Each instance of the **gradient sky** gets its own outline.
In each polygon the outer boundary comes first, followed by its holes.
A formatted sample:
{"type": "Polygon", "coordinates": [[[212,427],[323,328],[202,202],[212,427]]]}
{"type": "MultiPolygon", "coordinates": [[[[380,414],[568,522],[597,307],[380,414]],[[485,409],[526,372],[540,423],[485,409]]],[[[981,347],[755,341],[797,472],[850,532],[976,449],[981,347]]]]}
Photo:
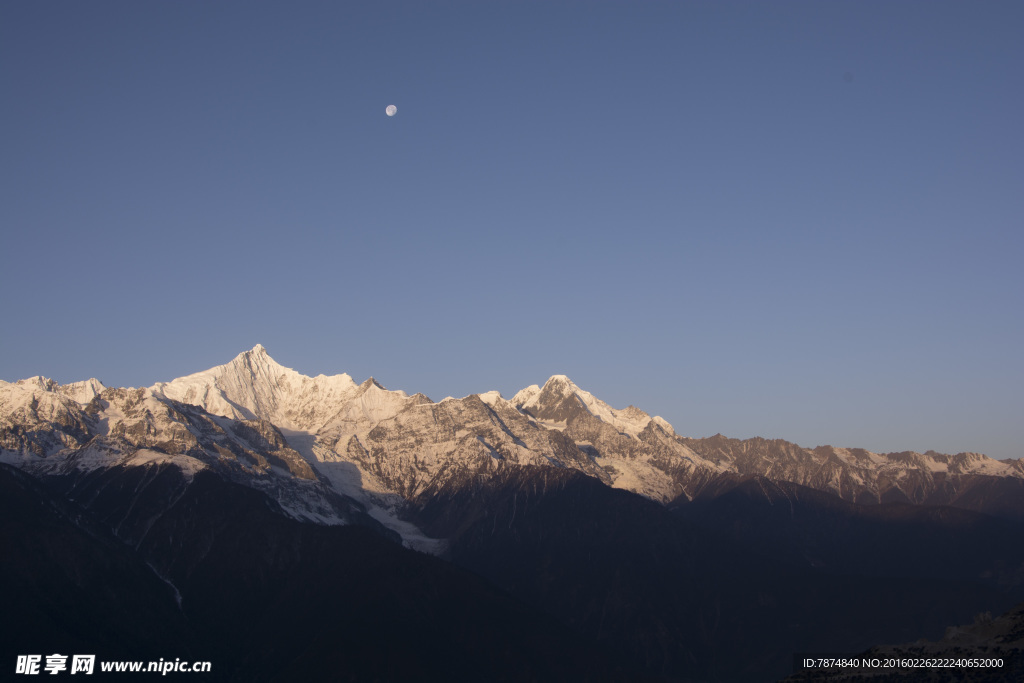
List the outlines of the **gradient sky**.
{"type": "Polygon", "coordinates": [[[806,446],[829,444],[883,450],[981,451],[998,458],[1024,456],[1024,3],[1014,2],[265,2],[23,2],[0,3],[0,311],[0,378],[8,381],[39,374],[65,382],[96,376],[108,385],[147,385],[223,363],[259,342],[281,363],[310,375],[343,373],[434,398],[498,389],[505,395],[561,372],[619,409],[631,403],[669,420],[682,435],[785,438],[806,446]]]}

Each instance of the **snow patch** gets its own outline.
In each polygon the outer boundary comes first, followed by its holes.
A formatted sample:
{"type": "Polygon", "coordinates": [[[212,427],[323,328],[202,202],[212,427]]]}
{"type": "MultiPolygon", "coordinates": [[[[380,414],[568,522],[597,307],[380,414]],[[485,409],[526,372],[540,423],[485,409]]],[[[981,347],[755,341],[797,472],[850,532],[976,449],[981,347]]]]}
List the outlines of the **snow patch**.
{"type": "Polygon", "coordinates": [[[650,419],[654,422],[659,426],[671,436],[676,436],[676,433],[673,427],[668,421],[663,418],[659,416],[655,416],[650,419]]]}
{"type": "Polygon", "coordinates": [[[492,390],[487,392],[476,394],[484,403],[492,407],[496,405],[500,402],[504,402],[504,400],[501,396],[500,392],[492,390]]]}
{"type": "Polygon", "coordinates": [[[148,449],[140,449],[131,457],[124,460],[123,464],[133,466],[171,464],[179,468],[188,479],[192,479],[198,472],[209,468],[206,464],[196,458],[186,455],[172,455],[148,449]]]}
{"type": "Polygon", "coordinates": [[[320,375],[312,378],[280,365],[269,356],[260,344],[250,351],[242,353],[229,363],[163,383],[157,383],[151,388],[154,395],[199,406],[211,413],[235,419],[265,418],[280,428],[315,430],[323,426],[359,388],[348,374],[330,376],[320,375]]]}
{"type": "MultiPolygon", "coordinates": [[[[553,391],[565,396],[574,395],[592,415],[630,437],[635,438],[643,431],[652,418],[641,410],[631,406],[623,410],[618,410],[576,385],[565,375],[552,375],[542,389],[533,384],[517,393],[511,402],[524,411],[539,408],[541,394],[553,391]]],[[[668,422],[662,420],[663,426],[667,426],[670,433],[675,434],[668,422]]]]}

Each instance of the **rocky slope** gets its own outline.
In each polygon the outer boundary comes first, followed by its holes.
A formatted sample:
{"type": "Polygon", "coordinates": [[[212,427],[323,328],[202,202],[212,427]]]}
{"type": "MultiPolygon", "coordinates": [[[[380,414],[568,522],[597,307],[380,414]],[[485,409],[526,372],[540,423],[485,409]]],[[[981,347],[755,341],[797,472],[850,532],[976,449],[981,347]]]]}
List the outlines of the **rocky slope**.
{"type": "Polygon", "coordinates": [[[196,406],[171,400],[149,389],[102,388],[95,380],[85,384],[89,392],[76,385],[59,386],[48,380],[35,378],[14,383],[0,382],[0,459],[36,476],[86,480],[96,478],[97,472],[138,468],[155,471],[167,465],[181,472],[186,485],[198,471],[210,470],[225,478],[265,492],[289,515],[297,519],[332,524],[367,520],[361,505],[337,493],[285,439],[278,427],[263,418],[239,419],[216,416],[196,406]]]}
{"type": "MultiPolygon", "coordinates": [[[[478,681],[459,661],[512,680],[564,679],[563,647],[574,670],[604,651],[611,659],[593,666],[591,680],[707,680],[774,680],[790,673],[792,651],[859,651],[873,644],[940,636],[942,628],[986,609],[996,613],[1024,598],[1024,473],[1017,461],[997,462],[978,454],[879,454],[830,446],[808,449],[780,440],[681,437],[666,421],[632,406],[619,411],[559,375],[505,399],[495,391],[434,402],[422,395],[387,390],[371,378],[357,385],[348,375],[306,377],[275,362],[259,345],[225,365],[149,388],[106,388],[94,380],[63,386],[40,377],[0,385],[0,460],[21,469],[9,474],[12,490],[26,492],[4,529],[26,559],[0,597],[33,613],[37,639],[50,630],[86,644],[76,611],[53,631],[46,592],[69,576],[109,564],[130,583],[156,614],[171,608],[186,616],[173,635],[185,652],[213,643],[237,679],[286,678],[295,670],[352,672],[354,679],[404,680],[411,673],[388,668],[389,652],[411,652],[428,671],[478,681]],[[17,521],[41,501],[68,508],[43,525],[76,545],[69,555],[29,552],[35,527],[17,521]],[[399,539],[411,548],[442,555],[458,568],[397,547],[399,539]],[[17,596],[38,574],[40,583],[23,601],[17,596]],[[517,652],[531,657],[516,670],[517,652]],[[269,639],[252,639],[252,624],[269,639]]],[[[105,618],[111,642],[121,637],[116,615],[105,618]]]]}
{"type": "Polygon", "coordinates": [[[424,537],[400,518],[435,494],[511,467],[551,467],[578,471],[601,482],[668,505],[715,495],[754,477],[799,484],[857,503],[903,502],[951,505],[1013,517],[1024,517],[1024,465],[1019,461],[996,461],[979,454],[897,453],[885,454],[828,446],[809,449],[782,440],[681,437],[666,420],[631,406],[618,411],[561,375],[520,391],[508,401],[495,391],[435,403],[423,395],[387,390],[371,378],[358,385],[347,375],[308,377],[275,362],[260,344],[224,365],[144,389],[110,389],[93,380],[62,386],[40,377],[0,385],[0,458],[32,472],[61,475],[115,466],[130,467],[172,463],[188,474],[209,467],[235,482],[266,491],[294,518],[342,524],[365,511],[421,549],[439,553],[443,546],[424,537]]]}
{"type": "MultiPolygon", "coordinates": [[[[263,494],[218,477],[211,469],[200,471],[175,504],[167,506],[145,534],[129,519],[133,532],[115,536],[95,514],[97,505],[85,510],[11,466],[0,464],[0,541],[6,553],[0,571],[0,657],[11,664],[25,653],[94,653],[97,658],[95,674],[102,680],[100,661],[211,661],[211,673],[178,677],[207,681],[255,681],[560,680],[645,681],[643,672],[610,660],[604,652],[548,615],[513,599],[480,577],[434,557],[407,550],[360,525],[330,526],[298,522],[268,508],[263,494]]],[[[111,679],[146,680],[155,675],[112,675],[111,679]]]]}
{"type": "Polygon", "coordinates": [[[284,428],[304,432],[314,446],[305,453],[312,463],[346,462],[357,470],[364,490],[412,498],[452,477],[487,468],[485,455],[513,464],[569,467],[660,502],[694,499],[711,483],[759,476],[827,491],[853,502],[901,501],[983,508],[1018,494],[1024,481],[1024,465],[1019,461],[996,461],[979,454],[898,453],[886,454],[827,446],[809,449],[782,440],[709,438],[693,439],[678,436],[668,422],[632,406],[618,411],[564,377],[556,374],[542,386],[532,385],[506,401],[496,391],[433,403],[424,396],[386,390],[371,379],[358,386],[347,376],[307,378],[277,364],[260,345],[223,366],[154,387],[155,391],[187,401],[220,415],[264,418],[284,428]],[[970,490],[988,486],[988,496],[969,496],[970,490]]]}

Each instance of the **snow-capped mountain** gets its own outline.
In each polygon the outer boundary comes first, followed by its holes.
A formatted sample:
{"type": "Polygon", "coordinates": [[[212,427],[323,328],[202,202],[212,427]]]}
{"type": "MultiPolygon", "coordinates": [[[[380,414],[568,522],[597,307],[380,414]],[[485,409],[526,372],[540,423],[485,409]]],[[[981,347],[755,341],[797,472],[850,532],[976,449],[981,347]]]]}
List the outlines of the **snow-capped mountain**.
{"type": "Polygon", "coordinates": [[[329,524],[345,523],[362,514],[362,507],[340,495],[319,478],[307,461],[289,446],[281,432],[268,420],[227,418],[212,414],[190,404],[173,401],[146,388],[106,388],[94,393],[102,386],[94,380],[62,386],[46,379],[34,378],[13,383],[0,382],[0,459],[38,476],[83,477],[114,468],[175,468],[187,482],[199,471],[209,469],[228,479],[267,493],[293,518],[329,524]]]}
{"type": "Polygon", "coordinates": [[[274,361],[261,344],[251,350],[240,354],[229,363],[151,387],[152,393],[156,396],[198,406],[213,414],[238,419],[267,419],[282,429],[315,431],[322,427],[359,388],[349,375],[307,377],[274,361]]]}
{"type": "Polygon", "coordinates": [[[560,374],[505,399],[496,391],[435,401],[343,375],[308,377],[280,365],[259,345],[221,366],[147,388],[108,388],[94,380],[64,385],[39,377],[0,385],[0,464],[6,514],[0,531],[16,562],[0,563],[3,609],[30,612],[39,632],[52,639],[55,605],[76,604],[80,612],[57,620],[64,636],[95,649],[77,630],[103,604],[147,603],[147,623],[123,622],[120,606],[103,621],[113,643],[138,632],[145,647],[168,656],[165,622],[226,664],[223,680],[291,680],[296,665],[315,660],[319,678],[357,670],[379,680],[409,679],[417,672],[385,670],[391,650],[417,651],[416,662],[461,680],[476,680],[492,656],[534,650],[539,659],[511,680],[566,679],[591,663],[597,680],[700,680],[775,680],[788,673],[794,651],[856,651],[878,642],[903,642],[926,628],[960,622],[980,610],[1001,610],[1024,597],[1024,473],[1020,461],[995,461],[980,454],[878,453],[827,446],[809,449],[782,440],[683,437],[666,421],[632,406],[616,409],[560,374]],[[118,599],[86,601],[60,593],[70,576],[86,576],[118,599]],[[470,670],[455,664],[475,655],[481,663],[470,670]],[[275,633],[269,643],[250,633],[275,633]]]}
{"type": "Polygon", "coordinates": [[[412,499],[456,472],[476,471],[496,461],[518,465],[546,465],[575,468],[610,484],[662,502],[696,497],[708,483],[722,475],[766,477],[793,482],[831,492],[850,501],[954,502],[966,476],[1024,478],[1021,461],[996,461],[979,454],[898,453],[878,454],[859,449],[824,447],[808,449],[783,441],[681,438],[664,418],[651,416],[633,405],[619,411],[575,384],[565,375],[554,375],[542,385],[528,386],[506,401],[495,391],[432,403],[425,395],[386,390],[371,379],[357,386],[348,375],[310,378],[277,364],[260,344],[226,365],[153,387],[168,397],[198,405],[217,415],[265,418],[290,433],[290,438],[313,446],[301,449],[313,464],[346,462],[358,468],[364,490],[412,499]]]}
{"type": "Polygon", "coordinates": [[[893,501],[947,504],[1020,516],[1024,468],[1020,461],[996,461],[979,454],[898,453],[884,454],[826,446],[810,450],[781,440],[680,437],[668,422],[632,406],[617,410],[560,374],[520,391],[508,401],[495,391],[433,402],[424,395],[387,390],[371,378],[358,385],[348,374],[308,377],[275,362],[260,344],[224,365],[142,389],[106,388],[95,379],[62,386],[40,377],[0,385],[0,458],[32,472],[60,475],[113,467],[175,466],[187,475],[206,468],[269,494],[290,516],[322,523],[344,523],[364,511],[420,549],[438,552],[444,543],[427,538],[401,517],[408,506],[421,505],[433,495],[513,468],[542,467],[575,470],[612,487],[628,490],[661,503],[691,500],[753,477],[797,483],[859,503],[893,501]]]}

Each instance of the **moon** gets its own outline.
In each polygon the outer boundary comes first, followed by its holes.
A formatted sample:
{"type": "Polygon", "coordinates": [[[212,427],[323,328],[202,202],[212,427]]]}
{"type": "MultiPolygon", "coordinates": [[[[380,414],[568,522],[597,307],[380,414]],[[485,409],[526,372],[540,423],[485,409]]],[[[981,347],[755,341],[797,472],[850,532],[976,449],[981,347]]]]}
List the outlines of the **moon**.
{"type": "Polygon", "coordinates": [[[388,105],[385,111],[387,116],[392,117],[397,113],[397,107],[394,105],[388,105]]]}

